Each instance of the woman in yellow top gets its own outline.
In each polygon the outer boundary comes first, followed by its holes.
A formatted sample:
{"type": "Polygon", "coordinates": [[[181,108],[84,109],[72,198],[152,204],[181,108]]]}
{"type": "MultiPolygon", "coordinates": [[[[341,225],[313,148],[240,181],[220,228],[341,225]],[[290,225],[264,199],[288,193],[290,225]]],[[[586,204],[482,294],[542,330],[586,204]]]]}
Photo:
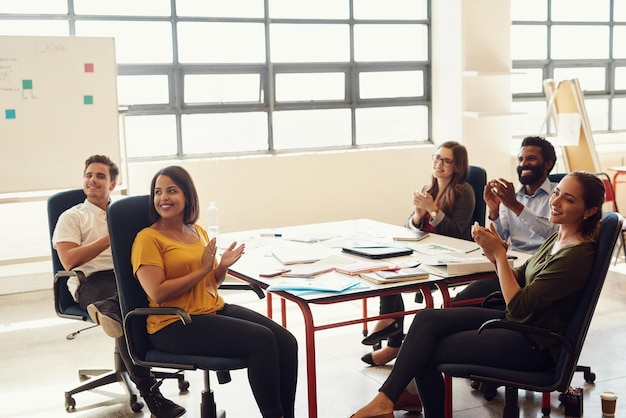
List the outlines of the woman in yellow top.
{"type": "Polygon", "coordinates": [[[173,316],[153,315],[147,319],[147,328],[154,346],[163,351],[179,354],[243,358],[248,358],[248,376],[255,399],[264,418],[293,418],[297,375],[297,341],[291,333],[269,318],[247,308],[226,303],[218,293],[218,288],[225,278],[228,270],[243,254],[244,246],[234,242],[226,249],[218,262],[216,255],[216,239],[208,236],[204,229],[196,224],[199,214],[198,196],[192,179],[186,170],[178,166],[171,166],[158,171],[152,180],[150,216],[153,224],[139,232],[133,244],[131,260],[135,274],[146,293],[151,307],[180,307],[192,315],[192,322],[185,326],[173,316]]]}

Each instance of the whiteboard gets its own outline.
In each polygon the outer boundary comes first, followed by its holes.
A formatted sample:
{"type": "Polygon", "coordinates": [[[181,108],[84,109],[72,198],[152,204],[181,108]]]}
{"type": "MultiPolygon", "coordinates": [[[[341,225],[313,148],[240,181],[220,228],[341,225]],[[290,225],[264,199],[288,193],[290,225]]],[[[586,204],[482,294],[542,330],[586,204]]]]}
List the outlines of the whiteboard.
{"type": "Polygon", "coordinates": [[[106,154],[122,168],[119,134],[115,52],[114,38],[64,37],[22,37],[0,36],[0,179],[0,194],[64,189],[81,187],[85,159],[92,154],[106,154]]]}

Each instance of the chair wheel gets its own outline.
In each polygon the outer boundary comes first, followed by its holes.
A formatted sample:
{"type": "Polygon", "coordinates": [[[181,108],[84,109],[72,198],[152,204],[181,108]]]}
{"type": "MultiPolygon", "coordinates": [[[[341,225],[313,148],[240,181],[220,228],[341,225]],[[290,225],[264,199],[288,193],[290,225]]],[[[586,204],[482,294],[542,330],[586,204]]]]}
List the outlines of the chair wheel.
{"type": "Polygon", "coordinates": [[[141,411],[144,406],[144,404],[142,401],[138,400],[131,400],[130,406],[131,406],[132,411],[136,413],[141,411]]]}
{"type": "Polygon", "coordinates": [[[547,407],[543,408],[542,406],[542,411],[543,417],[549,417],[551,412],[551,408],[549,407],[547,407]]]}
{"type": "Polygon", "coordinates": [[[594,383],[594,382],[596,378],[596,374],[592,372],[590,372],[584,374],[584,378],[587,383],[594,383]]]}
{"type": "Polygon", "coordinates": [[[189,388],[190,384],[189,382],[183,379],[179,379],[178,383],[178,387],[180,392],[187,392],[189,388]]]}
{"type": "Polygon", "coordinates": [[[75,407],[76,403],[75,399],[71,396],[70,395],[66,395],[65,398],[65,408],[67,412],[71,412],[75,411],[75,407]]]}

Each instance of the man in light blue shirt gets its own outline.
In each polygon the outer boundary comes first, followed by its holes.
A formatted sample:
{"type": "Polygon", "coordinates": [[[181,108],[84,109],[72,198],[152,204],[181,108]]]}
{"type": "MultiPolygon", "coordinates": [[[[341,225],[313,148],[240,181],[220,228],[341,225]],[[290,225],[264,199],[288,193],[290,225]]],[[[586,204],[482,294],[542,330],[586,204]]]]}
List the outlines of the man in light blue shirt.
{"type": "MultiPolygon", "coordinates": [[[[517,171],[520,184],[516,190],[513,183],[501,178],[490,180],[485,187],[483,196],[488,209],[488,217],[494,224],[498,232],[503,239],[509,241],[511,249],[522,252],[532,253],[551,235],[558,230],[558,226],[550,223],[548,219],[550,211],[549,198],[557,184],[549,181],[548,176],[556,162],[556,155],[553,145],[543,138],[531,136],[523,139],[518,156],[518,162],[517,171]]],[[[455,296],[454,301],[458,301],[483,297],[499,289],[498,279],[473,282],[455,296]]]]}

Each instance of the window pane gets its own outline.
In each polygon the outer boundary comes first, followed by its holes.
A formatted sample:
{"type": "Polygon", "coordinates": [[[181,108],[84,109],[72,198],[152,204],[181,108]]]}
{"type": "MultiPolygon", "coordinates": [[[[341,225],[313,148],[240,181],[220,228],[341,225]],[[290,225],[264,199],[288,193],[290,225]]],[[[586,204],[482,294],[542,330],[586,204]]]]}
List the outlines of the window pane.
{"type": "Polygon", "coordinates": [[[613,19],[617,22],[626,22],[626,2],[622,1],[615,1],[614,4],[613,19]]]}
{"type": "Polygon", "coordinates": [[[511,0],[511,20],[532,21],[543,21],[547,20],[547,0],[511,0]]]}
{"type": "Polygon", "coordinates": [[[345,100],[345,73],[280,73],[276,75],[276,98],[277,102],[296,101],[333,100],[345,100]]]}
{"type": "Polygon", "coordinates": [[[426,141],[428,138],[428,109],[424,106],[408,106],[404,107],[372,108],[356,109],[356,126],[357,144],[361,145],[379,143],[391,143],[411,141],[426,141]]]}
{"type": "Polygon", "coordinates": [[[263,99],[260,83],[260,74],[195,74],[193,75],[186,75],[184,78],[184,103],[242,103],[246,102],[251,103],[261,103],[263,99]]]}
{"type": "Polygon", "coordinates": [[[606,69],[604,68],[554,68],[554,79],[557,81],[578,78],[580,83],[581,89],[584,91],[605,91],[606,69]]]}
{"type": "Polygon", "coordinates": [[[275,62],[345,62],[349,60],[349,30],[348,25],[304,24],[271,24],[270,28],[271,50],[271,60],[275,62]]]}
{"type": "Polygon", "coordinates": [[[170,4],[170,0],[134,0],[130,1],[124,0],[108,0],[104,1],[84,0],[74,0],[74,9],[77,15],[112,15],[135,16],[169,16],[171,13],[170,4]]]}
{"type": "Polygon", "coordinates": [[[175,117],[172,115],[156,115],[154,116],[126,116],[125,121],[127,154],[129,158],[137,157],[158,156],[171,156],[177,154],[175,117]]]}
{"type": "Polygon", "coordinates": [[[616,67],[615,70],[615,89],[618,90],[626,90],[626,67],[616,67]]]}
{"type": "Polygon", "coordinates": [[[427,0],[388,0],[384,1],[376,0],[360,0],[354,2],[354,18],[359,19],[427,19],[428,15],[427,0]]]}
{"type": "MultiPolygon", "coordinates": [[[[67,6],[67,0],[21,0],[17,1],[13,0],[0,0],[0,13],[7,14],[67,14],[68,11],[67,6]]],[[[2,21],[2,25],[3,27],[6,21],[2,21]]]]}
{"type": "Polygon", "coordinates": [[[304,1],[282,0],[269,0],[269,12],[270,18],[300,18],[323,19],[345,19],[349,18],[349,5],[347,0],[326,0],[304,1]]]}
{"type": "Polygon", "coordinates": [[[191,63],[260,63],[265,62],[265,37],[263,24],[249,23],[222,23],[180,22],[178,26],[178,36],[179,58],[180,62],[191,63]]]}
{"type": "Polygon", "coordinates": [[[351,118],[349,109],[334,109],[330,110],[315,110],[281,111],[275,112],[273,121],[274,145],[276,150],[285,149],[310,148],[338,146],[347,146],[351,144],[351,118]]]}
{"type": "Polygon", "coordinates": [[[584,103],[587,113],[588,118],[592,131],[604,130],[608,130],[608,99],[590,99],[589,97],[585,97],[584,103]]]}
{"type": "Polygon", "coordinates": [[[622,41],[626,38],[626,26],[615,26],[614,31],[613,58],[626,58],[626,42],[622,41]]]}
{"type": "Polygon", "coordinates": [[[423,25],[355,25],[354,29],[355,49],[354,57],[356,61],[416,61],[428,59],[428,33],[427,26],[423,25]]]}
{"type": "Polygon", "coordinates": [[[543,59],[547,58],[547,28],[544,26],[522,25],[512,25],[511,32],[511,55],[513,60],[543,59]]]}
{"type": "Polygon", "coordinates": [[[544,78],[542,69],[535,69],[525,68],[518,70],[524,74],[515,74],[510,77],[511,83],[511,90],[513,94],[528,93],[543,93],[543,80],[544,78]]]}
{"type": "Polygon", "coordinates": [[[551,44],[552,58],[557,59],[591,59],[608,58],[609,54],[609,28],[604,26],[598,27],[565,25],[563,26],[554,26],[552,29],[552,42],[551,44]]]}
{"type": "Polygon", "coordinates": [[[167,22],[88,21],[77,21],[76,26],[76,35],[81,36],[92,36],[115,37],[116,56],[118,64],[131,63],[172,63],[172,42],[171,25],[167,22]]]}
{"type": "Polygon", "coordinates": [[[218,1],[196,0],[176,0],[176,11],[178,16],[222,17],[257,18],[264,16],[264,0],[238,0],[218,1]]]}
{"type": "Polygon", "coordinates": [[[266,150],[268,146],[267,114],[263,112],[252,112],[248,113],[226,113],[210,114],[182,115],[183,147],[183,153],[187,155],[192,154],[203,154],[252,151],[266,150]]]}
{"type": "Polygon", "coordinates": [[[613,125],[611,129],[616,130],[626,129],[626,98],[617,98],[613,100],[612,117],[612,121],[613,125]]]}
{"type": "Polygon", "coordinates": [[[515,114],[510,117],[511,123],[512,135],[515,136],[546,135],[546,127],[542,128],[542,124],[546,115],[547,100],[543,100],[539,101],[514,101],[511,106],[511,111],[516,113],[519,112],[524,114],[515,114]]]}
{"type": "Polygon", "coordinates": [[[11,36],[68,36],[70,32],[68,23],[64,21],[52,21],[30,20],[21,20],[17,21],[3,20],[0,25],[0,35],[11,36]]]}
{"type": "Polygon", "coordinates": [[[609,0],[595,0],[591,1],[587,0],[552,0],[552,12],[551,17],[553,21],[608,21],[610,9],[609,0]]]}
{"type": "Polygon", "coordinates": [[[360,99],[383,98],[408,97],[418,97],[424,95],[423,76],[423,71],[388,71],[384,72],[363,72],[359,74],[360,99]]]}
{"type": "Polygon", "coordinates": [[[165,75],[140,75],[136,76],[118,76],[117,82],[118,84],[118,101],[120,105],[155,104],[165,104],[169,103],[169,98],[168,77],[165,75]]]}

